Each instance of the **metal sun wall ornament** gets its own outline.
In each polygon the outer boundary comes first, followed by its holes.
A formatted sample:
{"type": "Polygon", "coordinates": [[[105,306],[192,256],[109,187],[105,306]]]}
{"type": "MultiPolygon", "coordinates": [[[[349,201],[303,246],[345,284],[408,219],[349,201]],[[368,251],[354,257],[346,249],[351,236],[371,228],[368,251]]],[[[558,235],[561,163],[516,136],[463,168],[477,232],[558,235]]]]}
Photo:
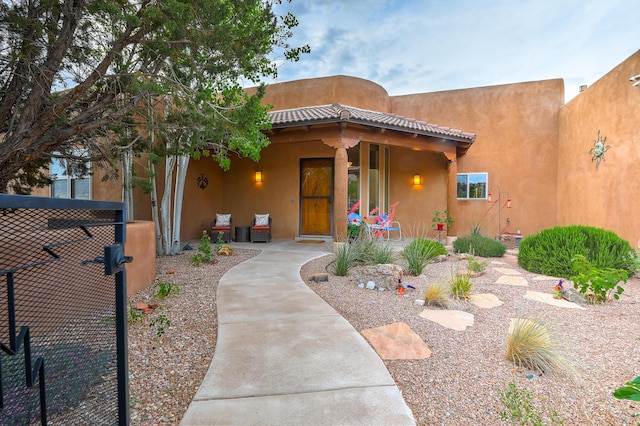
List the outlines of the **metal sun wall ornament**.
{"type": "Polygon", "coordinates": [[[612,145],[605,145],[606,141],[606,137],[602,138],[600,134],[600,130],[598,130],[598,136],[596,140],[594,140],[594,145],[589,152],[592,156],[592,162],[595,161],[596,163],[596,169],[598,169],[600,162],[604,160],[604,154],[612,145]]]}

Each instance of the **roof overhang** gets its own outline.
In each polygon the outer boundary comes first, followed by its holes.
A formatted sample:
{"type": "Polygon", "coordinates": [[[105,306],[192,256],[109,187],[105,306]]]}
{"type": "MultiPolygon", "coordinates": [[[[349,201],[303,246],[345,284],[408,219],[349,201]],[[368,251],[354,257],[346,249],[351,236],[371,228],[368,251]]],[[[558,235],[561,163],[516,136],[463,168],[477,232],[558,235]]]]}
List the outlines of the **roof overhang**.
{"type": "Polygon", "coordinates": [[[332,104],[273,111],[269,113],[272,119],[272,128],[269,134],[276,142],[291,142],[335,138],[337,130],[341,137],[359,141],[366,140],[371,142],[414,149],[441,152],[451,151],[454,146],[457,156],[463,156],[475,140],[476,135],[471,133],[401,116],[336,104],[332,104]]]}

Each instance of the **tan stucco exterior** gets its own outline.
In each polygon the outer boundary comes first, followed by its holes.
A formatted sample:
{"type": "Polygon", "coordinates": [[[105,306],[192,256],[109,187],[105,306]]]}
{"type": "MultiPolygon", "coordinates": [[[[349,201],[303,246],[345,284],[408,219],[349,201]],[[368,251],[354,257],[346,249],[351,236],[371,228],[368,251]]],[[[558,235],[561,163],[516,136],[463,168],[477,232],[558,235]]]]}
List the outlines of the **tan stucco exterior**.
{"type": "MultiPolygon", "coordinates": [[[[343,105],[407,117],[476,134],[476,139],[464,156],[448,143],[418,141],[409,133],[377,132],[362,126],[339,127],[332,125],[294,128],[269,132],[272,143],[262,151],[260,162],[232,157],[230,170],[224,171],[211,159],[192,160],[189,166],[183,206],[182,240],[199,239],[203,230],[207,230],[216,213],[232,213],[235,226],[249,225],[255,213],[269,213],[273,219],[273,238],[294,238],[300,236],[300,161],[306,158],[331,158],[335,160],[334,207],[332,237],[338,239],[346,229],[344,166],[346,162],[344,148],[360,147],[361,161],[365,162],[369,143],[388,149],[388,204],[399,201],[395,216],[402,224],[405,235],[420,234],[427,229],[431,238],[437,235],[430,225],[434,212],[449,209],[456,221],[448,233],[452,235],[469,235],[472,226],[479,225],[486,235],[495,236],[498,232],[513,233],[519,230],[526,236],[552,226],[579,223],[612,229],[635,246],[640,243],[640,225],[633,217],[638,205],[633,196],[636,192],[639,135],[637,113],[640,109],[640,88],[633,88],[628,78],[640,72],[640,50],[564,106],[564,82],[558,79],[391,97],[378,83],[344,75],[274,84],[267,87],[264,103],[278,110],[338,103],[343,105]],[[493,207],[485,200],[457,200],[456,195],[456,173],[488,173],[489,192],[512,200],[510,209],[493,207]],[[611,146],[597,171],[589,153],[599,129],[611,146]],[[198,186],[198,177],[205,177],[209,184],[203,189],[198,186]],[[413,174],[421,175],[422,185],[412,185],[413,174]],[[255,171],[262,171],[263,182],[255,183],[255,171]]],[[[149,196],[136,190],[136,219],[151,219],[149,196]]],[[[94,198],[119,199],[121,190],[94,180],[94,198]]],[[[361,169],[361,182],[368,182],[367,169],[361,169]]],[[[364,183],[361,193],[366,203],[366,187],[364,183]]]]}
{"type": "Polygon", "coordinates": [[[636,217],[640,206],[638,195],[640,176],[640,87],[633,87],[629,79],[640,72],[640,51],[638,51],[562,108],[560,112],[559,128],[558,179],[558,225],[583,224],[600,227],[611,230],[630,242],[633,247],[640,247],[640,220],[636,217]],[[609,146],[597,170],[589,152],[598,136],[598,130],[609,146]]]}

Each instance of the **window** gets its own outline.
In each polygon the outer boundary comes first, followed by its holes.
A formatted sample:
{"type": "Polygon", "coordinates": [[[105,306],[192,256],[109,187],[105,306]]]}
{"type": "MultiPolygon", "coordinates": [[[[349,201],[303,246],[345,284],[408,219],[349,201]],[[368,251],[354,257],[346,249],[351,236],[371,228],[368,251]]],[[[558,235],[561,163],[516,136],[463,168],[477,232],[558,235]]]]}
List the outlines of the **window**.
{"type": "Polygon", "coordinates": [[[487,199],[487,191],[488,173],[459,173],[457,176],[457,199],[487,199]]]}
{"type": "MultiPolygon", "coordinates": [[[[50,168],[50,172],[54,181],[51,187],[51,196],[57,198],[91,199],[91,180],[88,174],[79,175],[71,170],[75,168],[72,160],[53,158],[50,168]]],[[[75,163],[79,163],[77,160],[75,163]]]]}

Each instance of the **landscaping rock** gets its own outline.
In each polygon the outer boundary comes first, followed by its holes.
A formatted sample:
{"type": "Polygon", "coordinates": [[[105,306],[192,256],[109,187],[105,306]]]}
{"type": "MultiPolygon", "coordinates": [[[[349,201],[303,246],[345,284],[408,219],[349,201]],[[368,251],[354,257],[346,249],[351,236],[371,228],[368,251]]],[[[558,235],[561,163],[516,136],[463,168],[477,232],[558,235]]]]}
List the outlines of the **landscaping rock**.
{"type": "Polygon", "coordinates": [[[398,265],[392,264],[378,264],[380,265],[365,266],[361,266],[353,269],[350,274],[351,276],[351,280],[358,283],[365,282],[374,282],[376,288],[383,289],[396,289],[398,282],[403,276],[402,268],[398,265]]]}
{"type": "Polygon", "coordinates": [[[328,273],[315,273],[309,278],[313,281],[318,282],[328,282],[329,280],[329,278],[328,273]]]}
{"type": "Polygon", "coordinates": [[[566,288],[563,294],[563,298],[571,302],[582,304],[588,304],[587,300],[584,295],[580,293],[576,290],[572,288],[566,288]]]}

